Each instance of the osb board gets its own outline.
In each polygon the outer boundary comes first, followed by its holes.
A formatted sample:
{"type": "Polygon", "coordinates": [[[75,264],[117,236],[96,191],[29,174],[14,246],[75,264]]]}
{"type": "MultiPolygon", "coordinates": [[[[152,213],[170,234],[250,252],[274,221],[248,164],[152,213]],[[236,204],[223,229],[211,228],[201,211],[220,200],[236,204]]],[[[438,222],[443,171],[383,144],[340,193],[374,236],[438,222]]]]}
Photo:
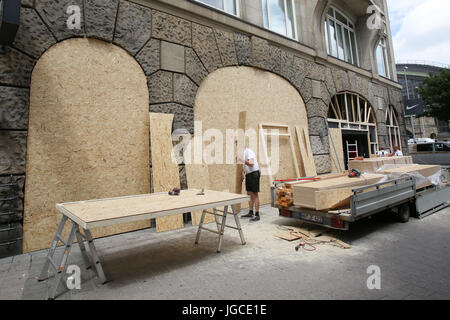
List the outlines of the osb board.
{"type": "Polygon", "coordinates": [[[380,174],[364,174],[359,177],[355,177],[351,178],[347,176],[338,176],[334,178],[325,180],[319,180],[308,183],[301,184],[297,184],[293,186],[293,191],[307,188],[305,189],[324,190],[340,187],[348,187],[346,186],[352,187],[362,185],[366,185],[384,178],[384,175],[380,174]]]}
{"type": "MultiPolygon", "coordinates": [[[[179,171],[178,166],[173,160],[172,128],[172,124],[174,116],[173,114],[150,113],[150,134],[152,165],[152,183],[154,192],[167,192],[175,187],[180,188],[179,171]]],[[[179,229],[184,227],[183,215],[181,214],[157,218],[156,221],[156,231],[161,232],[179,229]]]]}
{"type": "MultiPolygon", "coordinates": [[[[203,165],[188,164],[185,166],[186,170],[186,175],[188,188],[193,189],[203,189],[207,190],[210,189],[208,166],[203,164],[203,165]]],[[[192,225],[199,225],[202,213],[202,211],[195,211],[191,213],[192,225]]],[[[204,222],[205,224],[210,223],[215,221],[214,215],[206,214],[204,222]]]]}
{"type": "MultiPolygon", "coordinates": [[[[418,174],[426,178],[430,177],[439,173],[442,168],[438,165],[403,165],[402,167],[384,170],[384,173],[396,176],[400,176],[404,174],[410,174],[414,176],[414,174],[418,174]]],[[[416,181],[421,184],[416,185],[417,189],[423,188],[431,185],[432,183],[428,180],[421,182],[416,181]]]]}
{"type": "Polygon", "coordinates": [[[370,158],[372,159],[358,160],[351,160],[348,162],[349,170],[357,169],[361,172],[375,172],[380,168],[383,166],[383,161],[375,158],[370,158]]]}
{"type": "MultiPolygon", "coordinates": [[[[196,98],[194,110],[194,117],[196,121],[202,121],[202,132],[211,129],[217,129],[222,133],[225,141],[226,129],[238,129],[239,113],[247,110],[246,128],[257,131],[259,123],[280,123],[289,125],[292,133],[297,124],[308,129],[308,124],[305,105],[297,90],[285,80],[274,74],[253,68],[247,67],[230,67],[216,70],[204,80],[200,87],[196,98]]],[[[236,164],[211,164],[209,168],[211,187],[217,190],[236,190],[236,164]]],[[[275,179],[291,178],[296,176],[292,163],[290,147],[288,139],[280,138],[280,154],[282,155],[279,172],[273,175],[275,179]]],[[[260,196],[261,204],[270,204],[270,184],[266,175],[261,177],[261,192],[260,196]]],[[[258,161],[263,167],[263,157],[262,150],[254,150],[258,157],[258,161]]],[[[222,150],[225,156],[225,145],[222,150]]],[[[269,154],[270,152],[270,138],[269,140],[269,154]]]]}
{"type": "Polygon", "coordinates": [[[294,205],[307,208],[312,208],[317,210],[334,209],[347,205],[349,196],[352,194],[352,188],[378,183],[385,175],[372,175],[364,175],[360,177],[352,178],[345,176],[321,181],[317,181],[309,183],[295,185],[293,186],[294,200],[294,205]]]}
{"type": "Polygon", "coordinates": [[[341,172],[345,170],[344,157],[342,134],[341,129],[337,128],[329,128],[329,138],[331,165],[332,172],[335,173],[341,172]]]}
{"type": "MultiPolygon", "coordinates": [[[[96,40],[77,38],[63,41],[50,48],[37,62],[31,78],[29,125],[27,148],[27,163],[25,193],[23,252],[49,248],[61,216],[55,208],[55,203],[146,193],[150,192],[148,143],[149,133],[148,106],[149,102],[146,78],[137,62],[119,47],[96,40]]],[[[99,237],[149,227],[149,221],[143,221],[93,230],[93,237],[99,237]]],[[[64,230],[67,237],[68,227],[64,230]]]]}
{"type": "MultiPolygon", "coordinates": [[[[246,124],[247,112],[244,111],[239,113],[239,118],[238,127],[241,131],[239,133],[238,139],[238,143],[236,148],[236,152],[237,156],[243,158],[245,150],[245,136],[246,124]]],[[[243,192],[244,183],[243,185],[244,164],[238,162],[237,165],[236,176],[235,193],[240,194],[243,192]]],[[[237,211],[241,211],[241,205],[237,205],[236,208],[237,211]]],[[[246,159],[240,159],[243,161],[246,159]]]]}
{"type": "Polygon", "coordinates": [[[311,146],[311,142],[309,139],[309,134],[307,129],[299,126],[295,126],[295,132],[297,139],[298,148],[299,150],[302,173],[307,177],[314,177],[317,175],[316,166],[312,152],[311,146]]]}
{"type": "Polygon", "coordinates": [[[408,164],[412,161],[411,157],[379,157],[377,158],[373,158],[361,160],[353,160],[349,161],[349,170],[356,169],[362,172],[375,172],[379,169],[384,165],[403,165],[408,164]]]}
{"type": "Polygon", "coordinates": [[[212,206],[216,203],[241,200],[246,202],[246,196],[229,193],[207,190],[205,190],[205,195],[197,195],[202,190],[196,189],[182,190],[179,196],[170,196],[166,193],[149,194],[127,197],[80,202],[62,204],[62,207],[82,221],[88,224],[101,223],[110,220],[129,218],[135,218],[141,215],[149,215],[164,212],[164,211],[189,209],[196,206],[212,206]]]}

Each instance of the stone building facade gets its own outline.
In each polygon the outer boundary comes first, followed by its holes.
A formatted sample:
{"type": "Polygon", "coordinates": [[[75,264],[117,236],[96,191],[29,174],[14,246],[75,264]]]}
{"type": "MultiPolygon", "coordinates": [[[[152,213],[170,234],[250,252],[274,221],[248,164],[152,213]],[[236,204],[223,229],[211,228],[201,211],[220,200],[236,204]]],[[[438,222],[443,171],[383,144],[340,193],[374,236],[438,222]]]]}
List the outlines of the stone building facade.
{"type": "MultiPolygon", "coordinates": [[[[388,106],[392,106],[398,115],[398,124],[402,137],[406,137],[401,88],[398,84],[394,70],[392,47],[386,1],[314,0],[294,0],[297,34],[295,39],[274,32],[264,26],[262,1],[237,1],[239,16],[232,15],[198,1],[182,0],[22,0],[20,27],[14,43],[7,53],[0,56],[0,178],[3,183],[12,175],[21,190],[24,184],[26,165],[28,114],[31,74],[36,63],[44,52],[57,43],[73,37],[95,38],[119,46],[128,52],[141,66],[147,78],[150,101],[149,111],[175,114],[175,125],[193,132],[194,106],[197,92],[208,75],[221,68],[232,66],[248,66],[276,74],[287,80],[300,94],[306,105],[311,139],[317,171],[321,174],[330,172],[330,153],[327,140],[318,138],[327,135],[327,120],[329,116],[330,104],[335,95],[344,92],[357,93],[369,102],[375,112],[378,146],[389,146],[389,137],[385,116],[388,106]],[[323,23],[330,6],[338,8],[354,21],[358,43],[359,61],[358,65],[351,64],[327,54],[323,23]],[[367,13],[367,8],[376,3],[382,11],[386,29],[390,78],[380,76],[377,70],[376,47],[381,35],[380,30],[369,30],[366,25],[371,15],[367,13]],[[80,28],[68,28],[68,18],[75,13],[69,6],[80,8],[80,28]]],[[[12,203],[1,203],[0,208],[18,211],[13,217],[0,223],[20,224],[23,207],[23,192],[19,192],[19,199],[12,203]]]]}

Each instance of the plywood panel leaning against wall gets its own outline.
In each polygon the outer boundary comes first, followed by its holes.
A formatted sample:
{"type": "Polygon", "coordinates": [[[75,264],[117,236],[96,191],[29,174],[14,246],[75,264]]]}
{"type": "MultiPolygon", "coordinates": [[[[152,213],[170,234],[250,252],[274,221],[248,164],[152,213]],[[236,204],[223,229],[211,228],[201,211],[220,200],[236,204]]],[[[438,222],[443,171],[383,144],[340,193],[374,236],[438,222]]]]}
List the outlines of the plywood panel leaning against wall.
{"type": "MultiPolygon", "coordinates": [[[[239,121],[239,113],[246,110],[246,128],[247,136],[254,133],[256,140],[249,144],[250,148],[254,150],[262,167],[264,167],[263,151],[258,148],[259,140],[258,128],[260,123],[276,123],[288,125],[293,133],[297,124],[308,129],[308,123],[305,105],[302,98],[296,89],[286,80],[272,73],[249,67],[226,67],[218,70],[210,74],[203,82],[200,87],[195,101],[194,114],[195,121],[201,121],[201,133],[209,132],[214,129],[222,134],[223,142],[221,148],[223,152],[222,164],[208,163],[211,188],[218,190],[236,190],[236,178],[237,163],[226,164],[226,129],[237,130],[239,121]]],[[[293,167],[293,162],[289,139],[279,139],[279,169],[274,174],[274,179],[280,179],[296,177],[296,171],[293,167]]],[[[260,200],[262,204],[270,203],[270,184],[268,176],[262,171],[260,200]]],[[[268,138],[268,150],[271,151],[271,142],[268,138]]],[[[203,148],[207,147],[208,143],[203,142],[203,148]]],[[[196,123],[198,131],[200,124],[196,123]]],[[[236,159],[232,154],[231,159],[236,159]]],[[[299,148],[295,143],[295,149],[299,148]]],[[[234,139],[230,139],[232,144],[234,139]]]]}
{"type": "Polygon", "coordinates": [[[303,167],[304,173],[306,177],[313,177],[317,176],[317,173],[311,146],[308,129],[307,127],[296,126],[296,132],[297,140],[300,152],[301,160],[303,167]]]}
{"type": "MultiPolygon", "coordinates": [[[[149,168],[149,149],[148,90],[144,73],[138,63],[121,48],[98,40],[89,39],[71,39],[59,43],[46,51],[35,66],[31,80],[30,102],[24,218],[24,253],[49,247],[61,216],[55,209],[56,203],[150,193],[149,168]]],[[[94,238],[149,227],[149,221],[143,221],[93,230],[94,238]]]]}
{"type": "MultiPolygon", "coordinates": [[[[154,192],[167,192],[175,187],[180,188],[180,183],[178,166],[173,160],[172,127],[174,114],[150,113],[150,131],[152,170],[152,184],[154,192]]],[[[183,215],[179,214],[160,218],[156,218],[156,228],[157,232],[161,232],[179,229],[184,227],[183,215]]]]}
{"type": "Polygon", "coordinates": [[[331,165],[332,173],[337,173],[341,172],[345,170],[344,160],[343,143],[341,129],[337,128],[329,128],[329,137],[331,165]]]}
{"type": "MultiPolygon", "coordinates": [[[[186,164],[186,175],[188,187],[190,189],[199,189],[210,190],[208,167],[207,165],[186,164]]],[[[202,213],[202,211],[191,212],[192,225],[199,225],[202,213]]],[[[206,214],[204,223],[210,223],[215,221],[214,215],[206,214]]]]}

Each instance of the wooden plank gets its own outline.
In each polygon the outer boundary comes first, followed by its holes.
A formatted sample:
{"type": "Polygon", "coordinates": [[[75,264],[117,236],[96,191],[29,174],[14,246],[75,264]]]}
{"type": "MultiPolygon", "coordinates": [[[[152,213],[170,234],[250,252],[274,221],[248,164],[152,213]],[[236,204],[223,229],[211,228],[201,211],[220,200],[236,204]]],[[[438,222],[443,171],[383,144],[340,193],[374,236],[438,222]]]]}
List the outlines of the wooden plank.
{"type": "MultiPolygon", "coordinates": [[[[75,38],[55,44],[40,57],[33,69],[31,80],[26,170],[23,233],[23,252],[49,248],[61,217],[55,207],[56,203],[96,198],[111,197],[150,192],[149,151],[149,124],[148,113],[149,97],[146,77],[138,63],[122,48],[93,39],[75,38]]],[[[150,221],[142,221],[92,230],[92,236],[96,238],[150,227],[150,221]]],[[[70,229],[67,225],[62,236],[67,237],[70,229]]]]}
{"type": "Polygon", "coordinates": [[[300,178],[301,177],[299,169],[299,166],[295,150],[293,142],[293,138],[291,134],[291,130],[292,129],[288,128],[290,145],[292,155],[294,162],[294,166],[296,174],[296,178],[300,178]]]}
{"type": "Polygon", "coordinates": [[[342,139],[342,133],[340,128],[330,128],[329,131],[330,148],[331,168],[331,172],[334,173],[341,172],[345,170],[344,157],[344,153],[342,139]]]}
{"type": "Polygon", "coordinates": [[[296,126],[296,130],[298,143],[300,152],[302,158],[301,162],[303,165],[304,172],[307,177],[312,177],[317,176],[317,173],[313,156],[309,138],[309,133],[307,132],[307,128],[298,126],[296,126]]]}
{"type": "MultiPolygon", "coordinates": [[[[245,141],[246,120],[247,112],[245,111],[239,113],[238,130],[239,128],[238,145],[236,151],[237,156],[242,158],[244,154],[246,142],[245,141]]],[[[237,163],[236,177],[235,188],[235,193],[240,194],[242,193],[243,185],[242,174],[243,176],[243,163],[237,163]]],[[[241,210],[241,206],[240,204],[236,206],[236,209],[239,213],[241,210]]]]}
{"type": "Polygon", "coordinates": [[[297,240],[302,238],[302,235],[294,232],[284,231],[286,232],[282,232],[275,234],[275,237],[279,238],[284,240],[291,241],[297,240]]]}
{"type": "MultiPolygon", "coordinates": [[[[186,176],[187,180],[188,188],[193,189],[202,189],[209,190],[210,188],[208,166],[205,164],[198,165],[194,164],[185,164],[186,172],[186,176]]],[[[195,211],[191,213],[192,225],[199,225],[202,213],[202,211],[195,211]]],[[[213,222],[215,222],[214,216],[210,214],[206,214],[204,222],[206,224],[213,222]]]]}
{"type": "MultiPolygon", "coordinates": [[[[153,188],[153,192],[166,192],[175,187],[180,187],[178,165],[172,161],[173,146],[171,137],[172,131],[173,114],[150,113],[150,133],[152,166],[153,188]]],[[[156,231],[161,232],[179,229],[184,227],[183,214],[169,216],[156,219],[156,231]]]]}
{"type": "Polygon", "coordinates": [[[350,249],[351,247],[352,246],[336,238],[326,235],[321,235],[323,236],[316,237],[315,240],[321,242],[325,243],[323,244],[328,244],[335,245],[344,249],[350,249]]]}

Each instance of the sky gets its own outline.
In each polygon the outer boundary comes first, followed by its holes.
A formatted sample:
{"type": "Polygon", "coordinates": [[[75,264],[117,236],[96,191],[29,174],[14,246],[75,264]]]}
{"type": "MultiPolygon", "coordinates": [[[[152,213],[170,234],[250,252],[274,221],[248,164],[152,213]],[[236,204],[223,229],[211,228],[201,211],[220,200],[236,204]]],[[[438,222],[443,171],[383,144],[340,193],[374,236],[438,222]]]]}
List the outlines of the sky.
{"type": "Polygon", "coordinates": [[[393,37],[395,57],[397,61],[412,60],[423,60],[431,62],[436,62],[450,65],[450,0],[387,0],[389,9],[389,15],[393,37]]]}

